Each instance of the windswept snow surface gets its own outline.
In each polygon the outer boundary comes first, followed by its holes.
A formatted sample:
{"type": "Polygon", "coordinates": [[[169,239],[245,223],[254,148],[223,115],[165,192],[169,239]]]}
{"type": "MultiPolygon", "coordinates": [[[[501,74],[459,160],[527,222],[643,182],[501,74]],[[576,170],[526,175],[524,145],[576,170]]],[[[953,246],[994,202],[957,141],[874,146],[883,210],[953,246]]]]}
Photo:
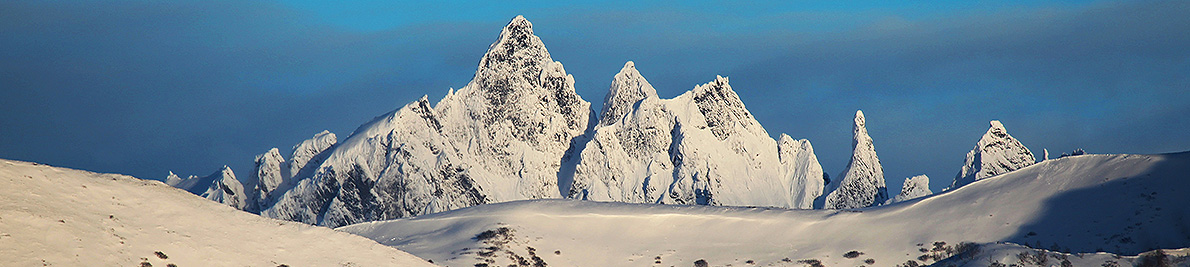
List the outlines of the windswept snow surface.
{"type": "Polygon", "coordinates": [[[569,200],[535,200],[487,205],[405,219],[357,224],[337,229],[361,235],[439,263],[454,266],[470,266],[480,263],[503,266],[520,258],[535,263],[535,258],[554,266],[610,266],[641,265],[688,266],[701,259],[714,266],[728,265],[743,266],[750,260],[758,266],[803,266],[799,260],[816,260],[828,266],[891,266],[913,260],[920,264],[934,263],[934,258],[918,261],[940,241],[952,248],[962,242],[987,243],[1004,241],[1022,244],[1055,245],[1073,253],[1101,251],[1131,255],[1158,248],[1190,248],[1190,178],[1190,152],[1160,155],[1087,155],[1048,160],[1016,171],[980,180],[955,190],[889,205],[855,210],[793,210],[754,208],[606,203],[569,200]],[[843,257],[853,250],[858,257],[843,257]]]}
{"type": "Polygon", "coordinates": [[[0,265],[11,266],[142,266],[147,263],[157,266],[275,266],[283,264],[291,266],[433,266],[425,260],[360,237],[320,227],[265,218],[212,202],[155,181],[114,174],[102,174],[16,161],[0,160],[0,265]]]}

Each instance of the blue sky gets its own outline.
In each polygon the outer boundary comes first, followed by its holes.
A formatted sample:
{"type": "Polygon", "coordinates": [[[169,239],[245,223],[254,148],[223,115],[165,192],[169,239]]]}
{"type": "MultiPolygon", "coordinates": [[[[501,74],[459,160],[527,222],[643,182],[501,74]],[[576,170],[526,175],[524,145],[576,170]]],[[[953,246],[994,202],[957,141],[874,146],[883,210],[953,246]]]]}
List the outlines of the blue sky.
{"type": "Polygon", "coordinates": [[[747,106],[772,135],[783,133],[811,140],[825,170],[833,176],[842,170],[850,156],[850,122],[855,109],[863,109],[891,190],[896,190],[904,177],[926,173],[936,191],[950,183],[966,154],[995,118],[1039,156],[1045,147],[1054,155],[1081,147],[1092,153],[1160,153],[1190,150],[1190,17],[1190,1],[928,1],[790,1],[756,2],[694,1],[513,2],[285,1],[9,1],[0,4],[0,75],[0,157],[160,180],[167,172],[206,175],[228,164],[241,176],[249,175],[252,157],[272,147],[285,149],[325,128],[345,138],[359,124],[427,94],[432,100],[468,83],[480,58],[506,21],[519,14],[528,17],[554,57],[575,77],[577,90],[587,100],[600,105],[613,74],[630,59],[664,97],[672,97],[721,75],[727,76],[747,106]]]}

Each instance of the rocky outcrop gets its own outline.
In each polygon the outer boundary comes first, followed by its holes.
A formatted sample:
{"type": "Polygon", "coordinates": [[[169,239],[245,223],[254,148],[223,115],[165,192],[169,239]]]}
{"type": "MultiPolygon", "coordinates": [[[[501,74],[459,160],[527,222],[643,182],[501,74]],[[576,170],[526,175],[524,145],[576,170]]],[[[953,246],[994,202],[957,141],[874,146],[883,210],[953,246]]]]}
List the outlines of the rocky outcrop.
{"type": "Polygon", "coordinates": [[[906,178],[899,194],[888,200],[885,204],[896,203],[932,194],[932,192],[929,188],[929,178],[925,175],[918,175],[908,178],[906,178]]]}
{"type": "Polygon", "coordinates": [[[1009,134],[1000,121],[992,120],[988,130],[981,138],[973,149],[967,153],[963,166],[948,189],[952,190],[982,179],[998,175],[1029,166],[1037,162],[1033,154],[1020,142],[1009,134]]]}

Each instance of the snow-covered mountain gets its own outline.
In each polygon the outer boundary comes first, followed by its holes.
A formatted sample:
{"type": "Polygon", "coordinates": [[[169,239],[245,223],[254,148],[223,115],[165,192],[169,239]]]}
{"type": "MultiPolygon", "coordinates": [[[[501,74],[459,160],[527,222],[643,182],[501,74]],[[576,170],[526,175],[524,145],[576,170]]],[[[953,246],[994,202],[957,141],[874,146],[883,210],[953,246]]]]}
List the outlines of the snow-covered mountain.
{"type": "MultiPolygon", "coordinates": [[[[940,193],[883,206],[850,210],[797,210],[754,208],[610,203],[567,200],[538,200],[493,204],[404,219],[353,225],[337,229],[361,235],[447,266],[470,266],[480,263],[503,267],[520,259],[557,266],[689,266],[700,261],[712,266],[806,266],[816,262],[826,266],[919,266],[971,251],[968,243],[983,244],[986,254],[971,254],[980,259],[995,259],[1010,265],[994,242],[1009,242],[1076,253],[1106,252],[1131,256],[1159,248],[1190,248],[1190,236],[1184,231],[1190,224],[1190,186],[1190,152],[1161,155],[1087,155],[1049,160],[940,193]]],[[[1140,259],[1124,257],[1118,259],[1111,254],[1087,254],[1084,258],[1070,261],[1098,266],[1114,261],[1123,267],[1140,259]]],[[[978,261],[961,266],[989,266],[992,262],[978,261]]],[[[1169,254],[1187,256],[1186,250],[1170,250],[1169,254]]],[[[1062,266],[1059,260],[1054,260],[1043,266],[1062,266]]]]}
{"type": "Polygon", "coordinates": [[[797,140],[783,134],[775,141],[751,114],[723,76],[671,99],[661,99],[631,61],[614,77],[598,121],[589,104],[575,92],[573,78],[552,58],[528,21],[519,16],[511,20],[481,59],[473,80],[458,91],[452,90],[435,105],[426,97],[363,124],[340,144],[334,134],[325,131],[295,146],[288,160],[275,148],[255,157],[253,173],[243,182],[245,202],[237,207],[269,217],[334,227],[359,222],[407,217],[490,203],[527,199],[566,198],[643,203],[689,204],[811,208],[824,191],[824,174],[808,140],[797,140]]]}
{"type": "Polygon", "coordinates": [[[854,118],[853,127],[853,140],[852,144],[853,152],[851,160],[844,171],[839,176],[839,180],[828,185],[826,193],[817,207],[828,209],[852,209],[879,205],[885,202],[888,197],[881,164],[876,154],[872,138],[868,134],[866,128],[866,120],[862,111],[857,111],[854,118]]]}
{"type": "Polygon", "coordinates": [[[929,188],[929,179],[925,174],[915,176],[905,179],[901,190],[899,194],[888,200],[885,204],[889,204],[929,195],[933,193],[929,188]]]}
{"type": "Polygon", "coordinates": [[[294,186],[261,212],[266,216],[334,227],[357,222],[405,217],[501,201],[561,197],[558,181],[569,151],[592,125],[590,105],[575,93],[572,77],[566,73],[561,63],[553,61],[541,40],[533,34],[532,24],[519,15],[509,23],[481,60],[473,80],[458,91],[451,91],[433,107],[426,97],[364,124],[342,143],[327,151],[326,159],[307,176],[299,172],[294,186]]]}
{"type": "Polygon", "coordinates": [[[168,185],[182,189],[204,198],[239,209],[245,209],[249,204],[249,199],[244,190],[242,184],[236,177],[230,167],[226,166],[212,174],[204,177],[200,177],[192,175],[187,178],[181,178],[171,171],[164,182],[168,185]]]}
{"type": "Polygon", "coordinates": [[[992,120],[988,131],[984,134],[973,149],[967,153],[963,167],[957,175],[949,188],[955,189],[978,180],[1013,171],[1034,164],[1036,160],[1033,154],[1018,140],[1009,135],[1001,122],[997,120],[992,120]]]}
{"type": "Polygon", "coordinates": [[[802,208],[810,208],[814,198],[821,194],[823,180],[821,168],[808,140],[795,140],[783,134],[780,146],[749,112],[731,87],[727,78],[720,77],[672,99],[660,99],[655,90],[630,61],[614,77],[603,107],[600,121],[591,140],[582,149],[568,197],[588,200],[645,203],[721,205],[745,205],[802,208]]]}
{"type": "Polygon", "coordinates": [[[153,180],[144,180],[124,175],[104,174],[48,166],[35,163],[0,160],[0,265],[9,266],[433,266],[425,260],[361,237],[324,228],[260,217],[209,201],[153,180]]]}

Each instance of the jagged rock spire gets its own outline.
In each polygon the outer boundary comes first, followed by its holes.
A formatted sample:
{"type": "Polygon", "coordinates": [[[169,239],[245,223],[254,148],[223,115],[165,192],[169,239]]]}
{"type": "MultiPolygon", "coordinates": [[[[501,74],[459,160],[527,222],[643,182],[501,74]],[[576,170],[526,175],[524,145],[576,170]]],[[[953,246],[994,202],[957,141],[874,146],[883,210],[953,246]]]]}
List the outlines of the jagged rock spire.
{"type": "Polygon", "coordinates": [[[1034,164],[1036,160],[1031,152],[1021,143],[1010,135],[999,120],[991,120],[989,128],[971,151],[967,153],[963,167],[956,176],[949,189],[954,189],[979,180],[1012,171],[1034,164]]]}
{"type": "Polygon", "coordinates": [[[829,186],[830,191],[826,196],[821,207],[829,209],[844,209],[868,207],[882,204],[887,198],[886,186],[883,176],[883,170],[875,151],[873,142],[866,129],[866,120],[862,111],[857,111],[853,123],[853,154],[850,162],[845,170],[840,176],[839,182],[829,186]]]}

